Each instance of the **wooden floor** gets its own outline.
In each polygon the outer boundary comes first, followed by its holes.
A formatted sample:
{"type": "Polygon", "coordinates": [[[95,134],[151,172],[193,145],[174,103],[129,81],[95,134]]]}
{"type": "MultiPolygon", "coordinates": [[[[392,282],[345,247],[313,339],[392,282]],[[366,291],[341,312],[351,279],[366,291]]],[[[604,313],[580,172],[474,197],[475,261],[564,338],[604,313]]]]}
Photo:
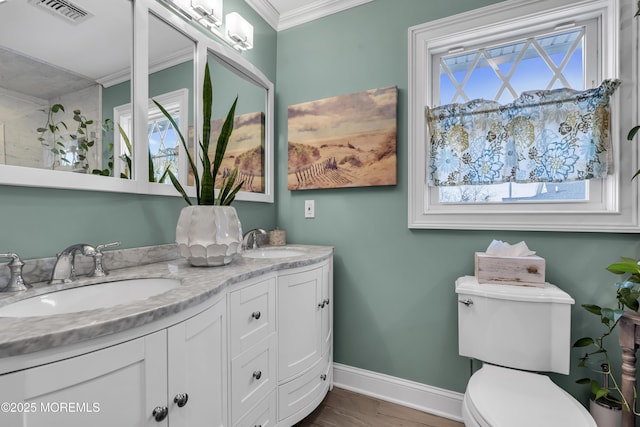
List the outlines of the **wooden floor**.
{"type": "Polygon", "coordinates": [[[462,423],[439,417],[412,409],[334,387],[327,395],[319,407],[294,427],[313,427],[326,426],[351,427],[465,427],[462,423]]]}

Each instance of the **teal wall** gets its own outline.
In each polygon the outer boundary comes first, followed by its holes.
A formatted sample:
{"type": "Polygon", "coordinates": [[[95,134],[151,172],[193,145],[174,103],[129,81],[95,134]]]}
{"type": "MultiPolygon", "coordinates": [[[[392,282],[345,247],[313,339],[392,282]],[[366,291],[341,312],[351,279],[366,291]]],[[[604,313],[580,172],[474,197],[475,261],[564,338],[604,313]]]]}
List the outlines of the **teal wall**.
{"type": "MultiPolygon", "coordinates": [[[[584,303],[612,304],[614,276],[604,268],[620,256],[638,257],[640,242],[636,235],[589,233],[411,230],[407,226],[408,181],[407,176],[408,139],[407,132],[408,27],[493,3],[489,0],[459,0],[437,1],[411,0],[377,0],[352,9],[283,31],[278,34],[277,89],[277,223],[286,229],[289,242],[335,245],[334,300],[336,362],[463,393],[469,374],[469,362],[457,352],[457,306],[453,283],[458,276],[473,274],[473,254],[486,248],[493,238],[515,243],[523,239],[547,261],[547,279],[570,293],[577,301],[572,310],[572,339],[600,331],[599,320],[579,307],[584,303]],[[399,90],[397,150],[398,156],[398,182],[397,186],[296,191],[287,191],[287,107],[294,104],[388,85],[397,85],[399,90]],[[303,213],[304,199],[315,199],[316,219],[305,219],[303,213]]],[[[573,382],[589,373],[575,367],[579,352],[573,350],[571,376],[553,375],[558,383],[586,403],[587,390],[573,382]]],[[[610,347],[618,354],[616,337],[612,337],[610,347]]]]}
{"type": "MultiPolygon", "coordinates": [[[[184,202],[180,196],[173,197],[101,192],[63,190],[0,185],[0,252],[16,252],[25,259],[53,256],[70,244],[81,242],[96,244],[119,240],[125,248],[175,242],[175,225],[184,202]]],[[[264,21],[242,0],[225,0],[225,13],[237,11],[253,24],[256,38],[255,49],[241,54],[264,73],[273,82],[276,78],[276,31],[264,21]]],[[[234,202],[245,231],[255,227],[274,228],[276,221],[276,208],[274,204],[246,202],[234,202]]],[[[117,105],[129,101],[129,84],[124,84],[113,90],[105,102],[117,105]]]]}

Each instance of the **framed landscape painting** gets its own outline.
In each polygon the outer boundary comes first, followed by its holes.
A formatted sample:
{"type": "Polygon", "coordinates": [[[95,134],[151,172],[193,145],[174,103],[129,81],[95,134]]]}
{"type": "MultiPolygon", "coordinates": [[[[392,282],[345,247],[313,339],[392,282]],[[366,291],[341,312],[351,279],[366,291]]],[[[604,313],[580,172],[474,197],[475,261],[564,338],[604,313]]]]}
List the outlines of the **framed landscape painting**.
{"type": "Polygon", "coordinates": [[[288,190],[352,187],[397,185],[396,135],[397,119],[397,86],[390,86],[288,106],[288,190]]]}

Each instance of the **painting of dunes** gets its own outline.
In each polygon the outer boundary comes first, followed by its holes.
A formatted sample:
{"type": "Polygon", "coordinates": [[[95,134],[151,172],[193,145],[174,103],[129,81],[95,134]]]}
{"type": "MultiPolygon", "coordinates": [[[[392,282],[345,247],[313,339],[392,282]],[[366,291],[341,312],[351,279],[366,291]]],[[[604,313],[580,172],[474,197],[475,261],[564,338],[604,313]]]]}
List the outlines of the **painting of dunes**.
{"type": "Polygon", "coordinates": [[[395,185],[397,181],[396,172],[396,128],[397,86],[390,86],[288,106],[288,189],[295,190],[350,187],[395,185]]]}
{"type": "MultiPolygon", "coordinates": [[[[222,178],[227,176],[234,167],[238,167],[238,182],[245,181],[241,191],[260,193],[265,192],[264,152],[265,130],[265,117],[263,112],[257,112],[234,116],[234,126],[221,167],[221,170],[216,180],[216,188],[219,188],[222,178]]],[[[209,150],[209,158],[213,161],[215,154],[215,148],[224,120],[220,119],[211,122],[211,140],[209,150]]]]}

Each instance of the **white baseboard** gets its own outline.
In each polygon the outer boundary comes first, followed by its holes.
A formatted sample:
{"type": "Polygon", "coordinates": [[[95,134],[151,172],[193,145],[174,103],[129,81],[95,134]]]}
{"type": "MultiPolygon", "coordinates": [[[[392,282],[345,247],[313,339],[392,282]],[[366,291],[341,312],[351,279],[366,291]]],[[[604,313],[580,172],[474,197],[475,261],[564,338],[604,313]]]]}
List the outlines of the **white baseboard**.
{"type": "Polygon", "coordinates": [[[403,379],[340,364],[334,362],[333,375],[333,384],[337,387],[432,414],[457,421],[462,421],[462,402],[463,394],[403,379]]]}

